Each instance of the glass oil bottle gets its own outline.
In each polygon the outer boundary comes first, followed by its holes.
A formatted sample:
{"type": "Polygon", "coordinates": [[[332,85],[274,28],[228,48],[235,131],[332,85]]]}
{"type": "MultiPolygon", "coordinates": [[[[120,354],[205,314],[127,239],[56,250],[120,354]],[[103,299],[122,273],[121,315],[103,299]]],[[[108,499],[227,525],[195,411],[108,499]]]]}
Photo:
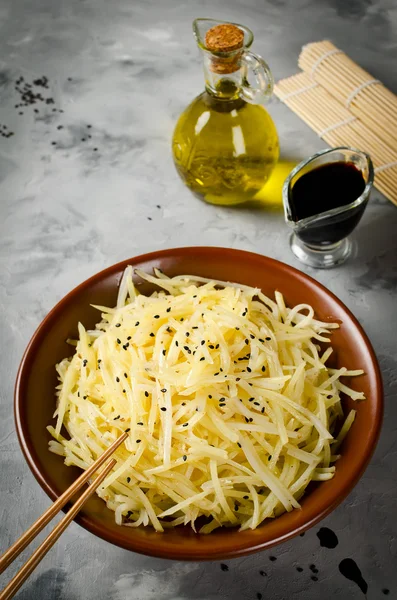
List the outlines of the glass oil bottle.
{"type": "Polygon", "coordinates": [[[204,61],[205,91],[194,100],[181,115],[175,128],[172,145],[174,162],[181,178],[194,194],[210,203],[224,205],[231,205],[253,200],[267,181],[278,159],[279,149],[277,132],[271,117],[261,104],[271,96],[273,88],[273,79],[269,68],[263,59],[248,50],[253,41],[253,34],[249,29],[241,25],[205,19],[196,19],[193,24],[193,31],[204,61]],[[256,81],[252,86],[247,79],[256,81]]]}

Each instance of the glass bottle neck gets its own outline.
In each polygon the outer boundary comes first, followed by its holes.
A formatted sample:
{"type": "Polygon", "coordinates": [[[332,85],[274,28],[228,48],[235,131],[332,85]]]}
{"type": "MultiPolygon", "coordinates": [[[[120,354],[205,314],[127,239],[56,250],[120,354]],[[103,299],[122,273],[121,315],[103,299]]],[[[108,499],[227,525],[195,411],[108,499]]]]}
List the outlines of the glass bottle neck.
{"type": "Polygon", "coordinates": [[[238,68],[232,72],[222,72],[222,60],[209,53],[205,52],[203,57],[204,59],[204,69],[205,85],[207,93],[216,98],[222,100],[236,100],[240,98],[240,91],[242,83],[242,73],[240,68],[238,68]]]}

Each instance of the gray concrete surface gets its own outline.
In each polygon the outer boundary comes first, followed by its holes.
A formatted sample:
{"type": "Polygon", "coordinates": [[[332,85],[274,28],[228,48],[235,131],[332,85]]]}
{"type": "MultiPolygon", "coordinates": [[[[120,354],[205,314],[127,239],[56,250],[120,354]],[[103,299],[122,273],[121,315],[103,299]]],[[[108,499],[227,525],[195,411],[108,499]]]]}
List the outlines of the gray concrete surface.
{"type": "MultiPolygon", "coordinates": [[[[119,260],[150,250],[185,245],[220,245],[264,253],[300,268],[288,248],[286,228],[280,211],[233,210],[206,205],[190,195],[175,173],[170,152],[171,131],[180,112],[203,87],[200,60],[191,33],[191,21],[199,15],[246,23],[256,34],[254,49],[268,60],[277,80],[295,72],[299,50],[303,43],[328,38],[397,92],[397,6],[394,0],[184,0],[0,0],[0,122],[16,135],[0,139],[0,425],[0,546],[5,549],[50,503],[32,476],[19,449],[13,421],[12,394],[17,367],[28,340],[46,313],[64,294],[87,277],[119,260]],[[21,75],[29,82],[45,74],[49,89],[43,89],[43,97],[52,96],[55,103],[14,108],[21,100],[14,83],[21,75]]],[[[333,550],[319,547],[318,527],[274,550],[227,562],[228,570],[221,570],[220,563],[184,564],[136,555],[111,546],[73,523],[17,596],[19,600],[201,600],[230,599],[302,600],[364,598],[362,590],[338,571],[340,560],[349,557],[356,561],[368,586],[367,599],[372,600],[397,596],[396,550],[397,354],[397,210],[376,191],[354,238],[359,245],[355,256],[344,266],[328,272],[306,270],[339,296],[356,314],[372,340],[382,366],[386,395],[386,415],[380,442],[367,472],[346,501],[323,524],[336,532],[340,544],[333,550]],[[309,565],[316,564],[318,581],[313,581],[309,565]]],[[[324,147],[324,143],[284,106],[274,100],[268,107],[279,129],[283,155],[303,158],[324,147]]],[[[26,551],[8,575],[12,573],[27,555],[26,551]]]]}

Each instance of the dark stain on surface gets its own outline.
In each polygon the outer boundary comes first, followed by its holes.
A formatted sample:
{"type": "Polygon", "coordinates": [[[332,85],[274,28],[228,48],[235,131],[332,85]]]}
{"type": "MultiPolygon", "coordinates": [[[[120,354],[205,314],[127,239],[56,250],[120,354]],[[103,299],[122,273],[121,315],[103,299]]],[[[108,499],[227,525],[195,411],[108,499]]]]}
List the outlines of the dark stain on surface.
{"type": "Polygon", "coordinates": [[[335,9],[336,13],[340,16],[344,18],[361,18],[365,17],[368,11],[373,5],[373,0],[328,0],[328,4],[335,9]]]}
{"type": "Polygon", "coordinates": [[[348,579],[356,583],[362,592],[366,594],[368,590],[368,586],[367,582],[363,579],[362,574],[359,568],[354,560],[350,558],[346,558],[341,561],[339,565],[339,570],[342,575],[348,579]]]}
{"type": "Polygon", "coordinates": [[[330,529],[326,527],[322,527],[316,534],[320,542],[320,546],[331,549],[335,548],[338,544],[338,539],[335,533],[330,529]]]}
{"type": "Polygon", "coordinates": [[[394,207],[391,211],[387,210],[382,216],[373,215],[370,222],[358,228],[354,234],[358,247],[359,263],[363,265],[365,270],[355,277],[356,284],[360,289],[369,290],[375,289],[382,290],[392,290],[397,288],[397,238],[395,234],[397,223],[397,214],[394,207]]]}
{"type": "Polygon", "coordinates": [[[44,600],[44,598],[60,600],[77,600],[75,595],[70,592],[70,590],[66,584],[67,577],[66,573],[63,569],[55,568],[51,568],[37,576],[36,578],[28,581],[16,597],[16,600],[44,600]]]}

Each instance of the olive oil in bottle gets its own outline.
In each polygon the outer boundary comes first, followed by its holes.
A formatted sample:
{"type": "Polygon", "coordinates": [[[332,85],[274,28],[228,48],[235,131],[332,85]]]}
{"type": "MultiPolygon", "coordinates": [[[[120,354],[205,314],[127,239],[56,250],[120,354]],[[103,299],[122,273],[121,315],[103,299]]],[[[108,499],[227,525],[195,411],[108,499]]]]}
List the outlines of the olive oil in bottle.
{"type": "Polygon", "coordinates": [[[239,25],[218,22],[210,19],[197,19],[193,26],[198,44],[203,54],[206,85],[205,91],[194,100],[181,115],[175,128],[173,140],[173,154],[176,167],[182,179],[195,194],[209,203],[228,205],[242,203],[253,199],[267,181],[278,159],[279,151],[277,131],[271,117],[260,103],[272,94],[273,80],[265,61],[247,50],[253,41],[253,34],[246,28],[239,25]],[[252,69],[258,86],[253,88],[248,82],[248,76],[252,69]]]}

